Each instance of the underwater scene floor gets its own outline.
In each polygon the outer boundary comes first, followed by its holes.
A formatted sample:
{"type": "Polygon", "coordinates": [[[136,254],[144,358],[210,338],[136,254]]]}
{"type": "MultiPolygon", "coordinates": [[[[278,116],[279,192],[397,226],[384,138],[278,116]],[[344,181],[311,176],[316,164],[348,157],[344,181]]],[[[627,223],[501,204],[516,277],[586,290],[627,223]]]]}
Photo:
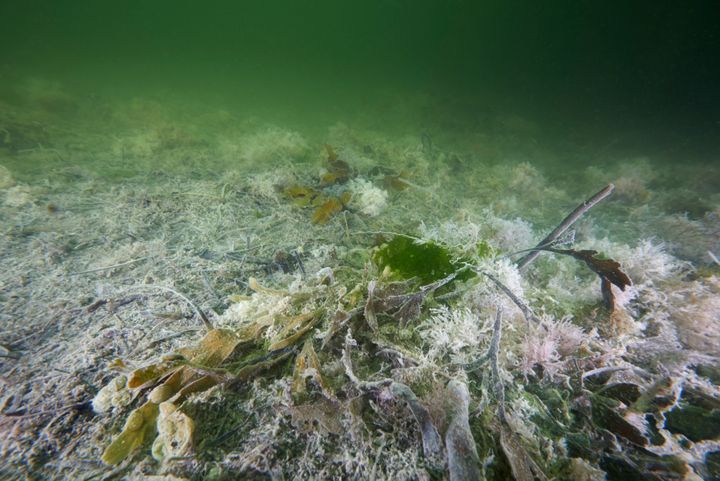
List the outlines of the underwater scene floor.
{"type": "Polygon", "coordinates": [[[150,98],[111,100],[29,85],[17,102],[0,104],[0,479],[151,480],[299,479],[486,480],[719,480],[720,476],[720,157],[698,161],[679,150],[662,154],[613,140],[587,143],[583,136],[546,135],[542,124],[519,115],[491,113],[468,125],[442,110],[440,101],[414,100],[398,129],[379,128],[391,101],[368,106],[362,114],[305,129],[296,121],[266,120],[229,110],[197,108],[150,98]]]}

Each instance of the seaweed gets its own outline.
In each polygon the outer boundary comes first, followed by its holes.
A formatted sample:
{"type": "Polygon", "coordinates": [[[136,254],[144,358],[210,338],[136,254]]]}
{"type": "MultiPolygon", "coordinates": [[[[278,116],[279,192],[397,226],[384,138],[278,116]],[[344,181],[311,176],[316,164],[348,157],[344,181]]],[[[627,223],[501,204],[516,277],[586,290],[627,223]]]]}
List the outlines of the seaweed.
{"type": "Polygon", "coordinates": [[[334,184],[343,183],[350,179],[352,175],[352,170],[347,162],[339,159],[335,151],[331,145],[325,143],[325,148],[328,154],[327,163],[328,171],[321,176],[320,183],[321,186],[329,186],[334,184]]]}
{"type": "Polygon", "coordinates": [[[159,408],[157,404],[148,400],[140,407],[132,411],[129,415],[122,431],[105,450],[101,458],[103,462],[110,465],[114,465],[118,464],[134,451],[155,436],[156,432],[156,422],[159,412],[159,408]]]}
{"type": "Polygon", "coordinates": [[[155,388],[150,391],[144,404],[130,413],[122,431],[105,450],[102,456],[103,463],[114,465],[119,463],[135,450],[156,436],[156,422],[159,412],[159,406],[167,402],[176,404],[193,392],[204,391],[224,380],[226,374],[213,372],[213,368],[218,368],[233,352],[242,340],[228,330],[213,329],[193,348],[181,349],[182,354],[136,370],[130,375],[127,385],[128,389],[138,389],[154,384],[155,388]]]}
{"type": "Polygon", "coordinates": [[[299,207],[316,207],[310,220],[314,224],[326,224],[333,216],[341,211],[351,201],[351,194],[345,191],[338,196],[330,196],[310,187],[298,185],[292,185],[282,189],[284,195],[293,201],[293,203],[299,207]]]}
{"type": "MultiPolygon", "coordinates": [[[[462,269],[465,264],[465,259],[459,258],[454,258],[450,250],[443,245],[433,242],[419,242],[415,239],[404,236],[396,236],[391,240],[378,247],[373,254],[372,259],[381,271],[388,269],[395,278],[402,280],[414,279],[423,285],[428,285],[462,269]]],[[[466,270],[453,279],[464,280],[474,277],[472,271],[466,270]]]]}
{"type": "Polygon", "coordinates": [[[282,188],[282,191],[285,196],[292,200],[294,204],[300,207],[305,207],[320,204],[323,197],[321,193],[315,189],[305,186],[295,184],[282,188]]]}
{"type": "Polygon", "coordinates": [[[314,212],[311,221],[314,224],[326,224],[328,220],[343,209],[343,204],[340,199],[334,197],[330,197],[321,204],[314,212]]]}

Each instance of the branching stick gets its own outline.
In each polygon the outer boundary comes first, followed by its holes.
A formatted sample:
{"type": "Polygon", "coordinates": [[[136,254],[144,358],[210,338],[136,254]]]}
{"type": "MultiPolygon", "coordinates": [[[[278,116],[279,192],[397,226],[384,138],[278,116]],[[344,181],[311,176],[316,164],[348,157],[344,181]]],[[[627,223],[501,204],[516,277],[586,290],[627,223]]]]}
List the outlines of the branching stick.
{"type": "Polygon", "coordinates": [[[547,236],[535,247],[539,250],[534,250],[517,261],[518,269],[522,270],[539,256],[541,249],[549,246],[563,234],[589,210],[603,200],[612,194],[614,188],[614,184],[608,184],[605,188],[595,194],[580,205],[573,211],[547,236]]]}

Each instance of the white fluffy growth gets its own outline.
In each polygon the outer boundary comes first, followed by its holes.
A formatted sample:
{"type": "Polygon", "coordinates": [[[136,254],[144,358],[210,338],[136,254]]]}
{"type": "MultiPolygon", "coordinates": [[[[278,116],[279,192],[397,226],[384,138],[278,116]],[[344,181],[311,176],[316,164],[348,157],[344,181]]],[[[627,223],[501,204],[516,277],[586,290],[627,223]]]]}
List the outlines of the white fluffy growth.
{"type": "Polygon", "coordinates": [[[566,318],[559,321],[546,319],[546,329],[533,325],[520,346],[520,368],[526,376],[532,374],[535,366],[541,366],[546,374],[551,378],[563,368],[563,359],[574,354],[586,341],[597,335],[594,331],[587,334],[579,327],[566,318]]]}
{"type": "Polygon", "coordinates": [[[388,195],[386,191],[377,187],[365,179],[358,178],[352,180],[349,184],[349,188],[352,195],[351,204],[352,205],[366,215],[373,217],[378,215],[384,209],[387,204],[387,199],[388,195]]]}
{"type": "Polygon", "coordinates": [[[488,320],[482,320],[468,308],[458,309],[450,309],[446,305],[432,310],[430,318],[423,322],[418,328],[422,338],[426,341],[429,348],[427,354],[428,360],[433,361],[439,360],[448,355],[453,363],[466,364],[477,358],[481,355],[481,345],[485,346],[492,334],[492,323],[488,320]]]}
{"type": "Polygon", "coordinates": [[[281,313],[286,311],[290,304],[291,300],[290,296],[277,296],[259,292],[254,292],[250,298],[241,300],[230,305],[228,309],[220,316],[218,326],[239,329],[254,323],[260,318],[272,318],[281,313]]]}

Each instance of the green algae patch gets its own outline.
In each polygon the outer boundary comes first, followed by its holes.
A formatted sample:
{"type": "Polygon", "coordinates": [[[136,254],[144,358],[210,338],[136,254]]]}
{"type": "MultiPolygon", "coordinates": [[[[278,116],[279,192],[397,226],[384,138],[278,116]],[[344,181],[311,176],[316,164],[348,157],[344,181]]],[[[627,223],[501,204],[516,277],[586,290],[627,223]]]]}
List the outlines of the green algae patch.
{"type": "MultiPolygon", "coordinates": [[[[373,255],[373,260],[380,270],[389,269],[393,275],[401,279],[416,279],[423,285],[430,284],[446,277],[462,268],[467,260],[459,257],[455,258],[447,247],[433,242],[418,242],[411,238],[403,236],[396,236],[395,238],[377,248],[373,255]]],[[[466,271],[459,274],[455,279],[459,280],[466,280],[475,276],[472,271],[466,271]]]]}

